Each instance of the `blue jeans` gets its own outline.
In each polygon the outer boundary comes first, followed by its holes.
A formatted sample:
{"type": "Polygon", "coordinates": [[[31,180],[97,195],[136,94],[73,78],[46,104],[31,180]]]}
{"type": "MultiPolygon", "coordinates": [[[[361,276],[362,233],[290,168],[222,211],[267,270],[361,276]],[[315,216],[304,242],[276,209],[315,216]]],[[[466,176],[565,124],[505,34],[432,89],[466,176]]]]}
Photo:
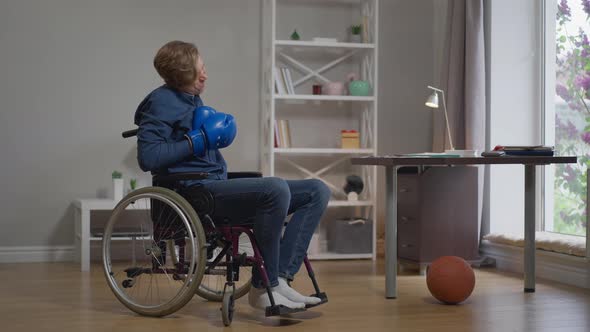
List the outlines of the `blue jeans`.
{"type": "MultiPolygon", "coordinates": [[[[322,181],[314,179],[304,180],[285,180],[275,177],[264,178],[243,178],[205,182],[204,186],[213,194],[215,205],[214,220],[226,220],[234,224],[247,220],[253,221],[254,227],[253,231],[266,268],[271,287],[277,286],[279,276],[292,280],[300,268],[303,261],[312,236],[327,206],[331,194],[330,190],[322,181]],[[293,214],[281,237],[286,218],[289,214],[293,214]]],[[[253,269],[252,285],[260,289],[264,285],[258,269],[253,269]]]]}

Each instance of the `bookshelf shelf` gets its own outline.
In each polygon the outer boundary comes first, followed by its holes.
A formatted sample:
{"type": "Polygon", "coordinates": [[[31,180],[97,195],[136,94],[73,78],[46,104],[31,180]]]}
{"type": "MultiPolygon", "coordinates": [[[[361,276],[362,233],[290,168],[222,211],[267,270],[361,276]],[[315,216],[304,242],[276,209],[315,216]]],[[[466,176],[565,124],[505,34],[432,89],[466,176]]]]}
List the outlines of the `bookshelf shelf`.
{"type": "Polygon", "coordinates": [[[376,222],[372,222],[372,237],[361,241],[372,241],[372,252],[344,254],[328,251],[328,248],[346,247],[341,252],[353,251],[345,241],[329,243],[327,235],[340,223],[330,222],[340,218],[362,218],[375,221],[377,217],[376,205],[377,175],[376,167],[350,165],[351,156],[376,156],[378,104],[378,34],[379,0],[263,0],[262,77],[261,99],[262,113],[260,148],[262,171],[265,176],[322,180],[332,191],[329,207],[314,237],[319,239],[310,255],[310,259],[376,259],[376,222]],[[364,186],[356,201],[348,201],[344,186],[349,175],[355,175],[361,178],[364,186]],[[365,81],[369,86],[369,96],[353,96],[348,88],[352,73],[356,80],[365,81]],[[362,25],[361,42],[345,42],[351,39],[347,31],[353,25],[362,25]],[[342,133],[358,132],[358,140],[350,144],[350,137],[344,137],[342,133]],[[302,40],[289,40],[294,28],[298,28],[302,40]],[[320,41],[313,41],[315,37],[325,38],[320,41]],[[324,94],[310,94],[319,90],[324,94]],[[360,148],[344,149],[339,146],[360,148]],[[329,37],[339,41],[329,41],[329,37]]]}
{"type": "MultiPolygon", "coordinates": [[[[134,237],[128,236],[120,236],[112,235],[114,236],[110,239],[113,241],[126,241],[130,240],[147,241],[152,241],[154,237],[148,236],[143,237],[141,236],[134,237]]],[[[104,237],[100,236],[93,236],[89,238],[92,241],[102,241],[104,237]]]]}
{"type": "Polygon", "coordinates": [[[358,206],[370,206],[374,204],[374,202],[372,201],[356,201],[336,200],[332,200],[328,202],[328,207],[337,207],[358,206]]]}
{"type": "Polygon", "coordinates": [[[275,45],[281,49],[284,48],[295,48],[299,47],[320,48],[329,48],[352,49],[374,49],[376,44],[370,43],[356,43],[334,42],[326,42],[304,41],[280,40],[276,40],[275,45]]]}
{"type": "Polygon", "coordinates": [[[282,95],[275,94],[273,99],[282,100],[298,100],[321,101],[352,101],[371,102],[375,101],[375,96],[355,96],[323,95],[298,95],[280,94],[282,95]]]}
{"type": "Polygon", "coordinates": [[[362,254],[342,254],[329,252],[325,252],[323,253],[313,254],[309,254],[308,257],[311,260],[328,260],[349,259],[368,259],[372,258],[373,254],[372,253],[362,254]]]}
{"type": "Polygon", "coordinates": [[[330,148],[274,148],[272,152],[279,154],[305,155],[308,154],[312,155],[314,154],[319,155],[342,154],[349,154],[353,155],[360,154],[365,154],[369,155],[373,154],[373,149],[352,149],[330,148]]]}

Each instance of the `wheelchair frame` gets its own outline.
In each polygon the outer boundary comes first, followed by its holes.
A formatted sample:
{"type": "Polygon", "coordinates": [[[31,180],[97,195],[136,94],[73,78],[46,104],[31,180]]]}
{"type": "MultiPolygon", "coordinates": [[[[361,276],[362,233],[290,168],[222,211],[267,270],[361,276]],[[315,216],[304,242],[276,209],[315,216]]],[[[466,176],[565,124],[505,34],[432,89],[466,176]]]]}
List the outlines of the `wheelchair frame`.
{"type": "MultiPolygon", "coordinates": [[[[207,178],[208,174],[201,172],[190,172],[186,173],[160,174],[152,176],[152,187],[135,190],[124,197],[114,210],[106,226],[103,241],[103,265],[106,279],[118,299],[130,309],[142,315],[155,316],[164,316],[174,312],[186,304],[195,293],[207,299],[222,302],[222,317],[224,325],[229,326],[233,318],[235,299],[245,295],[250,286],[249,280],[240,294],[235,294],[235,282],[239,280],[240,267],[250,266],[258,269],[265,286],[271,305],[265,309],[265,316],[283,315],[301,311],[328,302],[327,294],[320,291],[313,269],[306,255],[304,259],[305,266],[315,291],[311,296],[319,297],[321,302],[314,305],[307,305],[305,309],[292,309],[275,303],[261,253],[256,242],[251,226],[243,225],[234,226],[227,224],[217,226],[211,216],[214,210],[214,201],[210,192],[199,186],[191,188],[189,198],[183,195],[187,190],[179,182],[189,180],[199,180],[207,178]],[[157,247],[151,246],[162,258],[160,262],[152,252],[148,253],[153,256],[151,269],[135,270],[133,266],[125,270],[128,278],[120,285],[126,288],[125,281],[132,280],[142,274],[172,274],[175,281],[183,281],[190,291],[174,304],[147,311],[139,309],[124,296],[121,296],[119,286],[112,276],[109,253],[111,235],[112,228],[121,212],[126,208],[124,203],[133,201],[134,197],[150,196],[160,194],[169,198],[167,204],[180,215],[184,225],[190,231],[185,231],[182,239],[167,238],[176,232],[166,229],[166,234],[159,234],[166,244],[158,237],[157,247]],[[199,291],[203,275],[219,275],[223,272],[216,267],[225,267],[226,280],[221,297],[209,296],[199,291]],[[192,246],[191,260],[196,261],[196,266],[186,266],[184,249],[186,245],[185,240],[187,235],[192,242],[198,242],[201,247],[192,246]],[[245,234],[252,245],[253,256],[239,252],[239,240],[241,234],[245,234]],[[174,269],[162,268],[165,261],[167,250],[173,260],[174,269]],[[179,246],[178,254],[173,248],[168,248],[172,241],[179,246]],[[218,248],[221,249],[214,258],[213,250],[218,248]]],[[[228,172],[228,178],[263,177],[260,172],[228,172]]],[[[121,133],[124,138],[132,137],[137,134],[138,128],[121,133]]],[[[151,218],[154,225],[154,234],[157,230],[156,219],[152,214],[151,218]]],[[[152,202],[150,209],[154,207],[152,202]]]]}

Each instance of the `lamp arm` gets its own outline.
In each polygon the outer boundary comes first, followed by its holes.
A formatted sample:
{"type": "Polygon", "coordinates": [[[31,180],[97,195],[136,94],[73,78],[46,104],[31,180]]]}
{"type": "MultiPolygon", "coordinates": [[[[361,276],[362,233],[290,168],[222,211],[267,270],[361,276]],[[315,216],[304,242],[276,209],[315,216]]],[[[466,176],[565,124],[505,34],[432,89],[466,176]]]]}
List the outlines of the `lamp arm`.
{"type": "MultiPolygon", "coordinates": [[[[454,150],[454,146],[452,140],[451,134],[450,131],[450,127],[448,119],[447,110],[446,104],[445,95],[444,91],[440,90],[439,90],[442,94],[443,98],[443,104],[444,108],[445,116],[447,131],[448,136],[450,145],[451,146],[451,150],[454,150]]],[[[434,88],[432,88],[437,90],[439,89],[434,88]]]]}
{"type": "Polygon", "coordinates": [[[442,90],[428,85],[427,87],[435,91],[443,93],[445,92],[442,90]]]}

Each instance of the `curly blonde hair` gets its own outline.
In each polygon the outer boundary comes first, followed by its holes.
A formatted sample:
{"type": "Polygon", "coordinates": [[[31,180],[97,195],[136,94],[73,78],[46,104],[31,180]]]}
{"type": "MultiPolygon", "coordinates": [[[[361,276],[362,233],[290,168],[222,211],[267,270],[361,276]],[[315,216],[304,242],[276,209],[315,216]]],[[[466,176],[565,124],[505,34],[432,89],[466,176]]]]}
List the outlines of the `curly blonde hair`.
{"type": "Polygon", "coordinates": [[[181,41],[170,41],[159,49],[153,61],[155,69],[165,82],[170,88],[180,89],[184,88],[195,82],[197,78],[197,70],[196,65],[199,54],[197,47],[194,44],[181,41]]]}

